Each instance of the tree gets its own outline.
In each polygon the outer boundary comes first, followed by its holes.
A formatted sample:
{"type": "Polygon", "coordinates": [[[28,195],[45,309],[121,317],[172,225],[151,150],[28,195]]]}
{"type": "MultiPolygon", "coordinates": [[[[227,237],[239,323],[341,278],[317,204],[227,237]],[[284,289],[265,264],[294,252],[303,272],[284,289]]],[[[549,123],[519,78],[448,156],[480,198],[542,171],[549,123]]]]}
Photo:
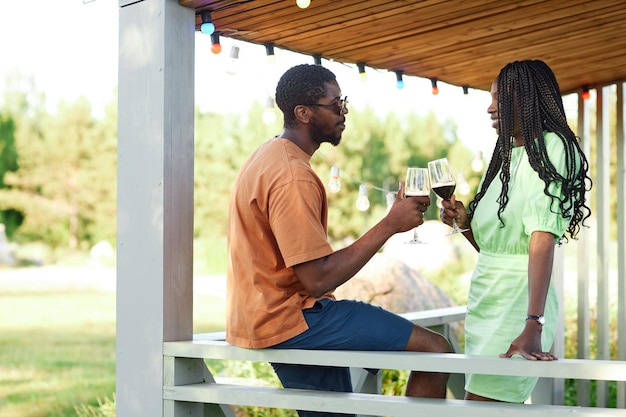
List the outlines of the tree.
{"type": "MultiPolygon", "coordinates": [[[[19,168],[17,151],[15,147],[15,124],[12,118],[4,115],[0,112],[0,190],[10,188],[5,181],[5,175],[9,172],[15,172],[19,168]]],[[[5,224],[5,232],[10,239],[16,230],[21,224],[23,220],[23,216],[21,212],[15,210],[0,198],[0,223],[5,224]]]]}
{"type": "MultiPolygon", "coordinates": [[[[102,120],[93,119],[90,104],[82,97],[70,103],[60,102],[55,114],[48,114],[33,84],[22,80],[5,95],[6,114],[14,120],[14,152],[16,170],[7,172],[0,186],[0,209],[10,209],[23,214],[23,221],[16,235],[23,241],[43,241],[53,246],[88,247],[99,240],[115,240],[116,199],[117,117],[115,100],[110,103],[102,120]]],[[[347,121],[348,127],[338,148],[324,143],[310,162],[323,182],[327,182],[331,166],[336,165],[342,170],[342,188],[338,194],[329,194],[329,237],[335,241],[346,238],[355,238],[386,214],[388,192],[396,192],[408,166],[425,166],[429,160],[446,155],[459,170],[471,160],[471,153],[456,137],[454,124],[450,121],[441,122],[431,113],[424,116],[413,114],[401,118],[393,113],[380,118],[372,107],[359,111],[351,110],[347,121]],[[370,210],[359,212],[354,205],[361,183],[369,185],[370,210]]],[[[237,173],[242,164],[259,145],[281,132],[283,126],[280,118],[269,126],[262,122],[264,107],[261,103],[253,103],[245,116],[233,114],[221,115],[196,111],[195,130],[194,193],[194,235],[197,239],[225,241],[230,193],[237,173]]],[[[437,210],[434,204],[426,217],[435,219],[437,210]]]]}
{"type": "MultiPolygon", "coordinates": [[[[340,146],[334,147],[324,144],[312,160],[312,164],[324,182],[328,179],[324,175],[334,165],[340,167],[342,187],[338,194],[329,194],[329,216],[333,219],[329,223],[329,235],[333,241],[349,237],[357,237],[385,215],[387,209],[386,194],[398,190],[399,182],[404,182],[407,166],[426,167],[428,161],[447,156],[455,168],[462,168],[471,160],[472,152],[456,138],[456,127],[450,120],[442,124],[432,112],[420,117],[414,113],[400,119],[396,114],[389,114],[383,118],[378,117],[374,109],[368,106],[364,111],[351,111],[347,122],[348,127],[344,133],[340,146]],[[370,209],[363,214],[354,208],[360,184],[369,185],[370,209]]],[[[433,195],[432,203],[426,214],[427,219],[438,218],[438,209],[433,195]]]]}
{"type": "Polygon", "coordinates": [[[55,115],[48,114],[42,106],[33,84],[15,81],[5,96],[5,106],[17,123],[15,146],[19,156],[19,168],[6,177],[7,188],[0,190],[0,201],[5,206],[24,215],[18,236],[23,241],[43,241],[53,246],[76,248],[83,244],[88,247],[98,239],[115,240],[116,148],[116,106],[110,103],[104,121],[93,120],[90,103],[83,96],[72,103],[60,102],[55,115]],[[30,88],[23,89],[24,84],[30,88]]]}

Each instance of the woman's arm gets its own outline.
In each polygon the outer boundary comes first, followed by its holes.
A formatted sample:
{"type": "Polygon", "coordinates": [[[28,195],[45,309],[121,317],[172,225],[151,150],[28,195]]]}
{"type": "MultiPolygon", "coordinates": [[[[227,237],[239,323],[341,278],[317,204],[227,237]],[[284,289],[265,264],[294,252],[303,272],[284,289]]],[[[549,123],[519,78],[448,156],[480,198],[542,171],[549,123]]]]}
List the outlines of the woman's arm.
{"type": "Polygon", "coordinates": [[[306,290],[314,297],[320,297],[352,278],[376,253],[391,236],[397,233],[406,231],[423,224],[423,214],[430,204],[430,197],[411,197],[403,198],[403,185],[392,207],[386,216],[362,236],[350,245],[327,256],[292,266],[294,272],[306,290]]]}
{"type": "MultiPolygon", "coordinates": [[[[529,246],[528,283],[528,300],[527,315],[543,316],[551,277],[554,253],[554,237],[553,233],[536,231],[532,233],[529,246]]],[[[529,360],[557,360],[557,357],[548,352],[543,352],[541,342],[542,325],[535,320],[528,319],[522,332],[511,344],[507,352],[499,356],[508,358],[515,354],[519,354],[529,360]]],[[[525,319],[520,316],[520,320],[525,319]]]]}

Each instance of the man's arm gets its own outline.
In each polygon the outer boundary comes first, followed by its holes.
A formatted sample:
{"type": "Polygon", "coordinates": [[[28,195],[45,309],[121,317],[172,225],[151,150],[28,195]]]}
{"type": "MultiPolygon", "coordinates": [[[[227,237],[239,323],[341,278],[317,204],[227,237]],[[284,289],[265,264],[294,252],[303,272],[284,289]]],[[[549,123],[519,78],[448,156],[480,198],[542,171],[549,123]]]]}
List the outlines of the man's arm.
{"type": "Polygon", "coordinates": [[[403,193],[401,188],[397,197],[388,214],[378,223],[351,245],[322,258],[316,259],[293,266],[294,272],[307,291],[314,297],[321,297],[326,293],[333,290],[353,277],[376,253],[391,236],[399,232],[407,231],[423,223],[423,213],[428,207],[430,203],[430,197],[414,197],[402,198],[403,193]]]}

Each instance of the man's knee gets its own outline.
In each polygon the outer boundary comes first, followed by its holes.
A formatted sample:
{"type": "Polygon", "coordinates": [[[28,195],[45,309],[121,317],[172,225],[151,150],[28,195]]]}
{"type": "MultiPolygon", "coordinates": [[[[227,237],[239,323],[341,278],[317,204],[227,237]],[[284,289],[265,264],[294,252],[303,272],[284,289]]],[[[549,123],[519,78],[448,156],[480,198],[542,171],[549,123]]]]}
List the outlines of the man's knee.
{"type": "Polygon", "coordinates": [[[452,349],[451,345],[447,338],[440,334],[431,330],[418,326],[414,326],[409,340],[405,349],[407,351],[425,352],[446,353],[451,353],[452,349]]]}

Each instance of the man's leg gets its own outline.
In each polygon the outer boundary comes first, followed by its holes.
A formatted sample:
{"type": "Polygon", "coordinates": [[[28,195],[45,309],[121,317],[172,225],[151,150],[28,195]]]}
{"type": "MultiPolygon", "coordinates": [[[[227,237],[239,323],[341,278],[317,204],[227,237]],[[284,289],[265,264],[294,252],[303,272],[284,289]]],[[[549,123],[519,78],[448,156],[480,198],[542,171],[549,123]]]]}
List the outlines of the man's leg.
{"type": "MultiPolygon", "coordinates": [[[[443,373],[411,371],[407,384],[406,395],[415,397],[446,398],[447,382],[449,374],[443,373]]],[[[407,351],[445,353],[449,353],[452,351],[449,342],[440,334],[424,328],[414,325],[411,335],[405,349],[407,351]]]]}
{"type": "MultiPolygon", "coordinates": [[[[313,307],[303,311],[309,330],[285,342],[278,344],[274,348],[389,351],[447,352],[451,351],[448,341],[442,335],[414,325],[409,321],[380,307],[358,301],[346,300],[337,301],[330,299],[321,299],[313,307]]],[[[417,372],[412,372],[407,385],[407,395],[415,396],[445,398],[448,374],[417,372]]],[[[340,391],[328,387],[326,380],[318,389],[340,391]]],[[[277,371],[282,382],[287,376],[281,377],[277,371]]]]}
{"type": "MultiPolygon", "coordinates": [[[[349,368],[318,366],[290,364],[271,363],[284,388],[292,388],[318,390],[327,390],[339,392],[352,392],[352,387],[349,368]]],[[[349,414],[332,413],[297,410],[299,417],[348,417],[355,415],[349,414]]]]}

